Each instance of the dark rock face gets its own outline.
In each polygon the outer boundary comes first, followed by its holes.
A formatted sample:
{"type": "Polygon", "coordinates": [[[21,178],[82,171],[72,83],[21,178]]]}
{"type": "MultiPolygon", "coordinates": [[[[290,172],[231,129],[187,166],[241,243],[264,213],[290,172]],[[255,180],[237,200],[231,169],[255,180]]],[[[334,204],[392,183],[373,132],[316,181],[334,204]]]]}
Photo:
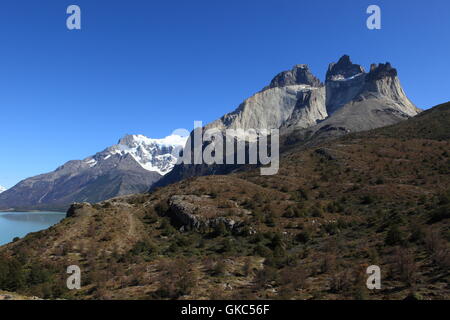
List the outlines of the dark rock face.
{"type": "Polygon", "coordinates": [[[324,148],[320,148],[315,150],[315,153],[323,157],[327,160],[328,160],[332,161],[337,159],[336,155],[332,152],[334,151],[324,148]]]}
{"type": "Polygon", "coordinates": [[[80,216],[87,213],[91,212],[92,208],[92,205],[88,203],[73,203],[69,208],[66,213],[66,217],[68,218],[76,216],[80,216]]]}
{"type": "Polygon", "coordinates": [[[322,86],[321,81],[312,74],[309,69],[307,65],[302,64],[294,66],[292,70],[282,72],[276,76],[274,78],[271,82],[268,88],[283,87],[293,85],[307,85],[313,87],[318,87],[322,86]]]}
{"type": "Polygon", "coordinates": [[[397,77],[398,74],[396,69],[392,67],[390,63],[388,62],[384,64],[372,64],[371,67],[370,72],[367,76],[367,81],[374,81],[383,79],[388,77],[393,78],[397,77]]]}
{"type": "Polygon", "coordinates": [[[337,63],[330,63],[326,76],[326,81],[334,80],[347,79],[354,76],[365,72],[363,67],[359,65],[352,63],[348,55],[343,55],[345,56],[341,57],[337,63]]]}
{"type": "Polygon", "coordinates": [[[326,76],[326,108],[329,115],[333,114],[337,110],[355,98],[362,90],[365,82],[365,76],[366,74],[362,66],[352,63],[348,55],[344,55],[337,63],[330,63],[326,76]]]}

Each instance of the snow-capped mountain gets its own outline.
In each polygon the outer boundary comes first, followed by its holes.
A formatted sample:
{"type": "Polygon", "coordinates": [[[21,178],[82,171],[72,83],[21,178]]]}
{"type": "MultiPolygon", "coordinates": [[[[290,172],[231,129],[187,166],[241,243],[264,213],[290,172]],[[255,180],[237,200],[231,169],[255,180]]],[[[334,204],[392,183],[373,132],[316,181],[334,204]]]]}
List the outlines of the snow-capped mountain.
{"type": "Polygon", "coordinates": [[[162,139],[153,139],[140,135],[126,135],[115,145],[82,160],[72,160],[59,167],[55,171],[23,180],[12,188],[0,194],[0,209],[64,209],[74,202],[89,202],[94,203],[114,197],[129,194],[144,192],[164,175],[172,170],[177,160],[177,156],[186,143],[188,137],[182,137],[178,135],[172,135],[162,139]]]}
{"type": "Polygon", "coordinates": [[[1,186],[0,187],[0,193],[1,193],[7,190],[5,187],[1,186]]]}
{"type": "Polygon", "coordinates": [[[117,155],[121,157],[128,155],[132,156],[141,167],[146,170],[159,173],[160,175],[164,175],[172,170],[177,161],[177,156],[184,147],[188,138],[177,135],[172,135],[162,139],[152,139],[142,135],[127,135],[119,140],[118,144],[114,145],[95,155],[84,160],[90,167],[96,167],[100,162],[105,161],[117,155]]]}

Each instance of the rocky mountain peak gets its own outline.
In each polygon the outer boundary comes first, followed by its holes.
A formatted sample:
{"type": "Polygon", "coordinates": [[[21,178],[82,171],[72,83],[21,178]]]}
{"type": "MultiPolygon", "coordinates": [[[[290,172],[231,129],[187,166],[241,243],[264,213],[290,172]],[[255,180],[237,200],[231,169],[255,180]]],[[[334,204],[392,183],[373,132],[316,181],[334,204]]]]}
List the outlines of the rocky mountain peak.
{"type": "Polygon", "coordinates": [[[367,80],[373,80],[371,81],[378,80],[389,77],[393,78],[397,77],[398,74],[396,69],[392,67],[390,63],[386,62],[384,65],[383,63],[377,64],[372,64],[370,70],[370,71],[367,77],[367,80]]]}
{"type": "Polygon", "coordinates": [[[315,76],[311,72],[307,64],[299,64],[294,66],[291,70],[282,72],[275,76],[268,87],[268,88],[283,87],[293,85],[307,85],[313,87],[318,87],[322,86],[321,81],[315,76]]]}
{"type": "Polygon", "coordinates": [[[328,68],[326,76],[327,81],[339,80],[343,80],[351,78],[359,74],[366,73],[363,67],[357,64],[353,64],[348,55],[343,55],[337,63],[331,63],[328,68]]]}
{"type": "Polygon", "coordinates": [[[137,135],[132,135],[128,134],[126,135],[120,139],[119,138],[118,144],[121,145],[125,145],[131,147],[136,143],[136,139],[137,135]]]}

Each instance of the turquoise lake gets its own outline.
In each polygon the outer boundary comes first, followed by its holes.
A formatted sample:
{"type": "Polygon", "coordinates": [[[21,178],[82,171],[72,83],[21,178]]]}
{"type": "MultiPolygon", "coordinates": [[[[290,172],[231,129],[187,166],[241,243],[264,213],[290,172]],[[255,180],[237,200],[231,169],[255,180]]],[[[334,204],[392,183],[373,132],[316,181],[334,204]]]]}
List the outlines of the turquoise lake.
{"type": "Polygon", "coordinates": [[[30,232],[34,232],[46,229],[62,220],[65,216],[65,213],[45,212],[0,212],[0,245],[2,245],[12,241],[16,237],[23,237],[30,232]]]}

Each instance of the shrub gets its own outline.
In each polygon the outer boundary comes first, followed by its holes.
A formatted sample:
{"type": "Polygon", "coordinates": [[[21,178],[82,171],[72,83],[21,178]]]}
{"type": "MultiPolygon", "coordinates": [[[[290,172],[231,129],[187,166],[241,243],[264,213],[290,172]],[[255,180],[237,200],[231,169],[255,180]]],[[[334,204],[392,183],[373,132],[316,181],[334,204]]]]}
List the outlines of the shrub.
{"type": "Polygon", "coordinates": [[[292,288],[293,290],[304,289],[306,285],[306,280],[308,276],[308,274],[307,269],[306,271],[304,267],[284,267],[280,273],[280,281],[282,285],[288,286],[292,288]]]}
{"type": "Polygon", "coordinates": [[[298,234],[297,233],[296,239],[298,242],[306,244],[306,243],[310,241],[312,237],[311,236],[310,232],[306,231],[303,231],[298,234]]]}
{"type": "Polygon", "coordinates": [[[331,222],[329,223],[323,225],[325,226],[323,226],[326,232],[331,235],[335,235],[335,234],[339,233],[339,228],[337,223],[331,222]]]}
{"type": "Polygon", "coordinates": [[[409,250],[402,248],[396,248],[394,256],[394,264],[395,270],[398,276],[406,285],[410,286],[414,286],[416,281],[417,266],[413,254],[409,250]]]}
{"type": "Polygon", "coordinates": [[[392,246],[402,244],[404,240],[403,234],[397,225],[393,225],[388,231],[385,240],[385,244],[389,246],[392,246]]]}
{"type": "Polygon", "coordinates": [[[429,223],[435,223],[441,221],[445,219],[449,219],[450,217],[450,204],[448,204],[440,207],[432,211],[431,216],[429,220],[429,223]]]}
{"type": "Polygon", "coordinates": [[[160,201],[159,203],[155,205],[155,210],[159,216],[165,216],[169,210],[169,206],[167,202],[168,201],[160,201]]]}
{"type": "Polygon", "coordinates": [[[278,278],[278,274],[276,269],[270,266],[265,265],[263,269],[258,271],[256,274],[255,279],[255,285],[256,289],[261,289],[265,288],[266,285],[277,280],[278,278]]]}
{"type": "Polygon", "coordinates": [[[229,254],[234,252],[236,248],[235,245],[234,241],[230,238],[224,238],[221,244],[221,249],[218,251],[221,253],[227,253],[229,254]]]}
{"type": "Polygon", "coordinates": [[[262,257],[267,258],[272,256],[272,251],[270,249],[263,245],[262,244],[258,244],[255,248],[255,254],[256,254],[262,257]]]}
{"type": "Polygon", "coordinates": [[[316,217],[320,218],[323,217],[323,209],[318,205],[317,205],[313,207],[311,211],[311,215],[312,217],[316,217]]]}
{"type": "Polygon", "coordinates": [[[164,220],[163,218],[161,225],[160,224],[160,228],[162,231],[162,235],[165,236],[169,236],[175,233],[176,229],[170,224],[169,219],[165,218],[164,220]]]}
{"type": "Polygon", "coordinates": [[[215,276],[221,276],[225,275],[226,271],[226,265],[224,261],[223,260],[219,260],[214,266],[212,270],[212,274],[215,276]]]}
{"type": "Polygon", "coordinates": [[[225,236],[227,236],[229,233],[227,228],[224,222],[223,221],[219,221],[214,227],[213,235],[216,237],[225,236]]]}
{"type": "Polygon", "coordinates": [[[370,195],[367,195],[363,196],[363,197],[361,201],[362,204],[367,205],[374,203],[375,201],[374,197],[370,195]]]}
{"type": "Polygon", "coordinates": [[[197,274],[195,271],[191,270],[190,263],[184,259],[177,259],[161,266],[160,265],[160,269],[166,270],[161,275],[159,279],[160,285],[157,291],[155,292],[156,298],[172,298],[172,299],[181,297],[181,296],[190,294],[197,284],[197,274]]]}
{"type": "Polygon", "coordinates": [[[334,272],[331,277],[330,284],[330,291],[336,293],[348,293],[352,287],[353,284],[351,279],[349,270],[345,270],[345,271],[338,272],[334,272]]]}
{"type": "Polygon", "coordinates": [[[424,231],[422,227],[419,223],[413,223],[411,226],[411,234],[409,238],[410,241],[413,242],[419,242],[423,240],[424,238],[424,231]]]}

